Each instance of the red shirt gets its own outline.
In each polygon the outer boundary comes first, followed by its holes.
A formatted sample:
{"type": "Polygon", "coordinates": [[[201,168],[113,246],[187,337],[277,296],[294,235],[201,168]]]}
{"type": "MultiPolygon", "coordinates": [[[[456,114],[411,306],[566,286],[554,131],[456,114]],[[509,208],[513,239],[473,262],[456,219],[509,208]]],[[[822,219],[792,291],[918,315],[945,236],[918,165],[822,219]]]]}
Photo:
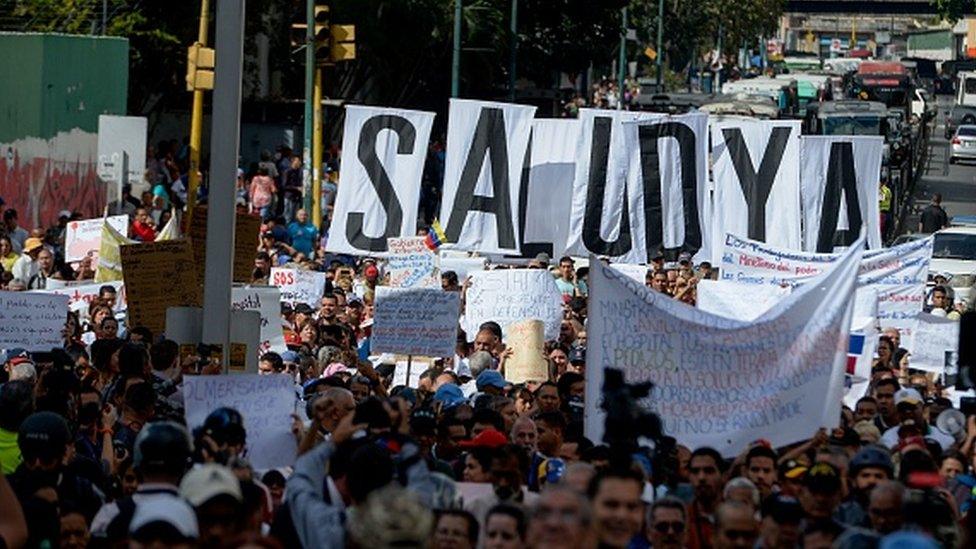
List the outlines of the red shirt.
{"type": "Polygon", "coordinates": [[[156,235],[156,233],[152,226],[137,221],[133,221],[131,229],[134,238],[143,242],[154,242],[156,235]]]}

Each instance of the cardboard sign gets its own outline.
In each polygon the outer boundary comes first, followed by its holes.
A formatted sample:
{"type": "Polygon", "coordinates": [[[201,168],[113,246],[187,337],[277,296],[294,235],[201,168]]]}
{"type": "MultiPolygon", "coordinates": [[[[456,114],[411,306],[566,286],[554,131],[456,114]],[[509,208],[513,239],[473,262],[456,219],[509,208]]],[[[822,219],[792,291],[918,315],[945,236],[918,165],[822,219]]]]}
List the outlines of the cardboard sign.
{"type": "Polygon", "coordinates": [[[97,259],[102,237],[102,226],[105,221],[114,229],[123,235],[127,234],[129,221],[128,215],[122,215],[77,221],[70,221],[67,225],[65,231],[65,261],[70,263],[80,261],[86,257],[90,256],[97,259]]]}
{"type": "Polygon", "coordinates": [[[437,357],[453,356],[457,338],[458,318],[460,307],[460,295],[456,292],[447,292],[437,289],[416,288],[404,289],[381,286],[376,288],[376,305],[370,350],[374,353],[396,353],[437,357]]]}
{"type": "Polygon", "coordinates": [[[515,322],[534,319],[541,320],[545,323],[545,340],[557,340],[562,316],[562,296],[557,287],[553,276],[547,271],[539,269],[512,269],[480,272],[472,273],[470,286],[466,294],[465,316],[463,324],[468,340],[473,341],[481,324],[487,321],[495,321],[505,329],[515,322]]]}
{"type": "Polygon", "coordinates": [[[197,272],[189,241],[185,240],[168,241],[122,245],[121,258],[128,299],[128,325],[130,329],[143,325],[155,334],[165,333],[166,311],[170,307],[202,307],[202,287],[198,284],[197,272]]]}
{"type": "Polygon", "coordinates": [[[508,326],[506,342],[507,347],[513,351],[512,356],[505,361],[505,379],[515,384],[523,383],[527,381],[545,381],[549,379],[548,362],[544,354],[544,323],[540,320],[525,320],[508,326]]]}
{"type": "Polygon", "coordinates": [[[12,292],[0,291],[0,349],[24,348],[30,351],[47,351],[63,345],[62,332],[67,318],[68,304],[68,296],[28,292],[12,292]]]}
{"type": "Polygon", "coordinates": [[[388,260],[387,271],[389,275],[389,286],[406,288],[415,287],[440,288],[440,281],[437,272],[437,255],[425,245],[425,237],[387,238],[388,254],[388,260]]]}
{"type": "Polygon", "coordinates": [[[279,288],[281,293],[281,302],[293,304],[304,303],[317,308],[324,293],[326,280],[326,273],[301,269],[271,268],[270,283],[279,288]]]}
{"type": "Polygon", "coordinates": [[[294,388],[294,380],[286,374],[269,375],[239,374],[240,375],[185,376],[183,388],[187,425],[190,429],[200,426],[211,412],[220,407],[230,407],[240,412],[244,420],[249,462],[258,470],[293,465],[296,453],[296,441],[290,430],[297,397],[294,388]]]}
{"type": "MultiPolygon", "coordinates": [[[[239,283],[247,283],[251,281],[254,268],[254,260],[259,240],[261,221],[260,216],[237,213],[235,219],[235,238],[233,272],[233,281],[239,283]]],[[[206,258],[207,206],[198,205],[194,209],[188,236],[192,244],[194,258],[197,264],[204,267],[206,258]]],[[[200,276],[202,281],[204,271],[201,267],[200,276]]]]}

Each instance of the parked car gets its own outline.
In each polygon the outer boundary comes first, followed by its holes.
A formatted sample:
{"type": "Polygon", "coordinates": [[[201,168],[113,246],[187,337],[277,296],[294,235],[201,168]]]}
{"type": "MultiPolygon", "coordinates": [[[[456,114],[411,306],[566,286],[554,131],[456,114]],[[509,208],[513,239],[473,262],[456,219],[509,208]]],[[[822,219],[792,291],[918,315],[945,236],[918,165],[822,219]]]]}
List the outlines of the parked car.
{"type": "Polygon", "coordinates": [[[976,227],[950,227],[936,232],[934,238],[932,259],[930,269],[930,273],[944,273],[950,276],[949,284],[953,289],[957,300],[963,299],[968,303],[972,303],[973,293],[973,286],[976,281],[976,227]]]}
{"type": "Polygon", "coordinates": [[[956,130],[950,142],[950,163],[955,163],[960,160],[976,160],[976,125],[961,125],[956,130]]]}

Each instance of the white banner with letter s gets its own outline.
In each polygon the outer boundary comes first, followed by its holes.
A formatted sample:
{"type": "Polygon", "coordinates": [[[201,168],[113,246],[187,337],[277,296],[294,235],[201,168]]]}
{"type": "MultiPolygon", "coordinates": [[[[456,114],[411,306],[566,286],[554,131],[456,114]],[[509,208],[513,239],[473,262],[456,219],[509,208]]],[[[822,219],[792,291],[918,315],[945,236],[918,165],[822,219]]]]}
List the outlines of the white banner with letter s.
{"type": "Polygon", "coordinates": [[[801,249],[800,175],[799,170],[800,142],[800,121],[734,120],[718,121],[711,127],[714,189],[714,215],[712,227],[715,242],[721,242],[727,233],[748,235],[751,239],[793,249],[801,249]]]}
{"type": "Polygon", "coordinates": [[[800,156],[801,192],[803,204],[804,239],[803,250],[830,253],[837,247],[847,246],[858,238],[862,227],[867,230],[867,244],[869,251],[882,248],[880,230],[879,185],[884,143],[884,138],[879,136],[804,136],[801,140],[800,156]]]}
{"type": "Polygon", "coordinates": [[[435,115],[428,112],[364,106],[346,106],[343,142],[344,156],[326,249],[332,253],[367,254],[386,251],[387,238],[415,235],[419,197],[424,166],[428,151],[428,142],[435,115]]]}
{"type": "Polygon", "coordinates": [[[779,305],[751,323],[733,320],[706,313],[651,290],[591,258],[588,336],[596,343],[587,348],[585,433],[592,440],[602,440],[605,417],[599,406],[605,368],[621,368],[628,383],[650,381],[656,385],[649,398],[650,407],[661,417],[665,432],[687,447],[712,446],[726,456],[735,456],[753,440],[767,437],[775,448],[806,439],[821,426],[832,427],[838,423],[836,406],[843,394],[845,364],[857,271],[864,243],[860,241],[821,276],[796,289],[779,305]]]}
{"type": "Polygon", "coordinates": [[[444,181],[440,220],[448,240],[447,248],[502,254],[517,254],[519,238],[517,218],[520,181],[536,107],[511,104],[457,99],[451,99],[448,126],[444,181]]]}

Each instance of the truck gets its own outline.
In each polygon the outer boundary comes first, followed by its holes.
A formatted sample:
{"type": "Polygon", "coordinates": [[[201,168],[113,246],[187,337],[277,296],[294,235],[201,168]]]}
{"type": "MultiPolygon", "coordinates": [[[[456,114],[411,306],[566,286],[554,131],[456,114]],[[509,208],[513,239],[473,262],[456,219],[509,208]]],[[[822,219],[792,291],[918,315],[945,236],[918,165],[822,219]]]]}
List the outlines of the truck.
{"type": "Polygon", "coordinates": [[[957,73],[955,101],[946,118],[945,131],[945,139],[950,139],[958,126],[976,124],[976,72],[967,71],[957,73]]]}
{"type": "Polygon", "coordinates": [[[908,69],[900,63],[893,62],[863,61],[854,75],[850,93],[851,97],[859,99],[884,103],[889,108],[904,108],[907,117],[912,114],[912,100],[914,96],[914,88],[908,69]]]}

